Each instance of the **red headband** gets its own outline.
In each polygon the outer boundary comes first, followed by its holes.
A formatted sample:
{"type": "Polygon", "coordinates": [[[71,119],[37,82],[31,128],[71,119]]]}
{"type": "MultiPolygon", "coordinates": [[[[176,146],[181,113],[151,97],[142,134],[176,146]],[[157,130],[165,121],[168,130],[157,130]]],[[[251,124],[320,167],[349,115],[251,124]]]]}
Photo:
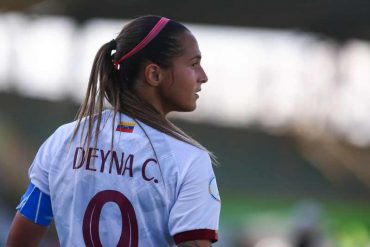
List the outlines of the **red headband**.
{"type": "Polygon", "coordinates": [[[145,47],[148,43],[154,39],[165,26],[170,20],[164,17],[162,17],[156,24],[143,40],[130,51],[127,53],[117,61],[113,61],[114,68],[117,70],[121,69],[120,68],[120,63],[126,59],[130,57],[145,47]]]}

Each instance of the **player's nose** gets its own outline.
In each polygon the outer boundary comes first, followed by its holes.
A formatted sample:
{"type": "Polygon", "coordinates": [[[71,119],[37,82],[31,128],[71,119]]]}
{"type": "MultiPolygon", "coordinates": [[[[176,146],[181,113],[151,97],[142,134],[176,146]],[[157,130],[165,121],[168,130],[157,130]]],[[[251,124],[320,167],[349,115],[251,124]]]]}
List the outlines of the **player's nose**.
{"type": "Polygon", "coordinates": [[[208,81],[208,77],[203,68],[204,67],[201,67],[200,72],[200,82],[202,83],[206,83],[208,81]]]}

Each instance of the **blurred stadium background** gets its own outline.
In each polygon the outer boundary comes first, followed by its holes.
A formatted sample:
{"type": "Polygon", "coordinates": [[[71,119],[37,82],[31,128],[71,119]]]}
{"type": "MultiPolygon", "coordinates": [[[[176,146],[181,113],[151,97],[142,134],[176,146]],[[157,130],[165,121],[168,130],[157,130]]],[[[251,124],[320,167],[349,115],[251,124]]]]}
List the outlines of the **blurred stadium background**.
{"type": "MultiPolygon", "coordinates": [[[[117,1],[53,0],[49,1],[1,0],[0,8],[0,187],[0,246],[4,244],[15,208],[27,184],[27,169],[41,143],[61,124],[73,119],[83,96],[93,58],[101,44],[112,39],[128,19],[143,14],[163,15],[187,24],[198,39],[203,56],[203,63],[210,81],[204,85],[196,113],[172,114],[172,120],[217,154],[221,165],[215,168],[222,200],[222,210],[219,247],[370,247],[370,14],[370,1],[361,0],[298,0],[249,0],[159,1],[139,0],[117,1]]],[[[42,246],[58,246],[53,228],[42,246]]]]}

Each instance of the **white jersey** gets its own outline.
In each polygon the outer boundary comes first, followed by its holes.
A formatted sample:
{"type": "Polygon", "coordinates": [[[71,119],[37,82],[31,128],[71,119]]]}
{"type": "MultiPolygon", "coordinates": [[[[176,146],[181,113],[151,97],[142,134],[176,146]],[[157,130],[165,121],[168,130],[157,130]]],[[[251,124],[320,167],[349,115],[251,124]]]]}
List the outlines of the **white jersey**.
{"type": "Polygon", "coordinates": [[[98,142],[95,147],[93,140],[88,149],[81,144],[81,130],[71,143],[71,139],[76,123],[66,124],[57,129],[55,133],[48,138],[39,150],[29,171],[31,182],[43,192],[50,195],[55,223],[61,246],[122,246],[129,247],[174,246],[180,242],[199,239],[217,240],[217,231],[219,222],[220,202],[217,186],[209,155],[205,151],[171,137],[129,117],[118,113],[114,124],[111,110],[107,110],[103,112],[98,142]],[[112,133],[114,134],[113,149],[111,145],[112,133]]]}

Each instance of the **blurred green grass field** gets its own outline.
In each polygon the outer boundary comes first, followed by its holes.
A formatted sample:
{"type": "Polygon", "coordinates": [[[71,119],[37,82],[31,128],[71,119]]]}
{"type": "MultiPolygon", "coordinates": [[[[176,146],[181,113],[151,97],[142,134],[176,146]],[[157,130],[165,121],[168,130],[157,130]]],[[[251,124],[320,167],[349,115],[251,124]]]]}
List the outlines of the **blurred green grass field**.
{"type": "MultiPolygon", "coordinates": [[[[333,246],[338,247],[366,247],[370,246],[370,205],[365,202],[328,201],[306,200],[299,201],[292,199],[265,198],[235,197],[227,197],[222,199],[222,205],[221,224],[235,229],[239,234],[243,234],[256,228],[261,229],[259,225],[264,224],[264,229],[275,229],[281,232],[278,228],[285,228],[285,230],[292,233],[297,226],[304,224],[304,222],[297,223],[298,219],[303,220],[307,217],[316,217],[315,222],[326,239],[330,241],[333,246]],[[309,211],[306,216],[302,207],[306,207],[309,211]],[[316,210],[315,216],[312,216],[312,209],[316,210]]],[[[306,218],[309,222],[313,219],[306,218]]],[[[231,236],[234,238],[238,236],[231,236]]]]}

